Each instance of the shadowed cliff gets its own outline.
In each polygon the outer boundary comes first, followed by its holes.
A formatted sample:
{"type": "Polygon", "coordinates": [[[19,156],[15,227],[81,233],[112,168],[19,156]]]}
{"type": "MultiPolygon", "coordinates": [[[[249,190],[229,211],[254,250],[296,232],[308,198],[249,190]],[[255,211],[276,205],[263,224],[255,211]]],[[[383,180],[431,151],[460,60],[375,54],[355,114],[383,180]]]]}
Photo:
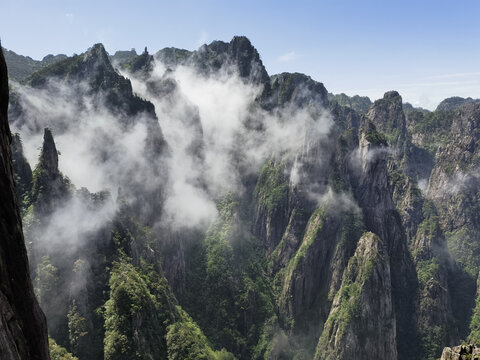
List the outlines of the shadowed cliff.
{"type": "Polygon", "coordinates": [[[29,273],[28,262],[15,190],[12,166],[12,157],[10,146],[12,139],[7,118],[9,95],[7,70],[3,54],[0,50],[0,356],[1,360],[20,359],[29,359],[36,360],[49,359],[46,321],[43,313],[38,304],[34,294],[29,273]]]}

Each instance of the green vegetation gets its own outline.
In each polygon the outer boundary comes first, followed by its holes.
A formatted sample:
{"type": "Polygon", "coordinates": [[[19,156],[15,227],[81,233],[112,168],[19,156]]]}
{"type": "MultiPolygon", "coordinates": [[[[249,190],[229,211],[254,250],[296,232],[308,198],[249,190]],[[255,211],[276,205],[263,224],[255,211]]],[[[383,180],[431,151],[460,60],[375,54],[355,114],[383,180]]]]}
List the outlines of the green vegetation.
{"type": "Polygon", "coordinates": [[[317,239],[317,235],[324,225],[326,220],[327,214],[327,205],[318,209],[314,212],[310,218],[305,235],[299,248],[295,254],[290,260],[288,265],[276,276],[283,277],[283,285],[284,291],[289,288],[289,285],[295,273],[295,272],[302,263],[304,258],[313,242],[317,239]]]}
{"type": "MultiPolygon", "coordinates": [[[[432,159],[425,150],[434,156],[451,138],[453,112],[445,111],[427,112],[407,106],[409,135],[404,133],[401,97],[395,92],[389,92],[366,117],[371,104],[369,98],[331,94],[333,123],[328,141],[309,153],[325,163],[325,174],[291,185],[288,172],[295,154],[275,154],[264,163],[259,173],[241,177],[244,193],[216,195],[218,217],[208,229],[172,226],[163,216],[170,187],[159,180],[154,198],[134,187],[119,191],[117,212],[79,242],[65,238],[65,244],[76,244],[66,251],[56,243],[47,249],[36,249],[35,233],[70,196],[77,196],[89,206],[97,206],[108,198],[107,193],[90,194],[85,188],[75,192],[69,181],[51,165],[44,164],[45,148],[35,171],[29,174],[19,147],[14,163],[19,200],[23,208],[23,224],[28,237],[35,291],[48,318],[52,360],[203,359],[214,360],[309,359],[318,343],[317,358],[341,358],[331,344],[351,335],[361,345],[367,335],[357,333],[374,292],[370,283],[386,279],[380,238],[366,230],[361,214],[374,213],[367,226],[386,234],[392,277],[386,287],[393,300],[399,358],[405,355],[405,344],[426,359],[434,359],[441,345],[461,334],[471,312],[472,282],[480,268],[479,193],[454,195],[437,209],[432,201],[425,199],[408,174],[432,159]],[[365,138],[373,147],[393,145],[401,158],[374,165],[361,175],[351,166],[352,154],[365,127],[365,138]],[[310,179],[334,191],[333,201],[317,204],[306,184],[310,179]],[[404,251],[405,234],[400,223],[404,221],[415,265],[404,251]],[[144,200],[155,209],[145,216],[144,200]],[[385,209],[369,210],[376,204],[388,204],[385,209]],[[380,187],[363,192],[370,182],[380,187]],[[363,248],[362,237],[368,237],[368,249],[363,248]],[[391,210],[391,200],[403,210],[391,210]],[[388,184],[384,184],[385,164],[388,172],[388,184]],[[352,206],[342,197],[351,194],[352,206]],[[446,238],[450,253],[444,250],[446,238]]],[[[27,84],[42,89],[53,78],[72,86],[79,82],[91,84],[85,92],[96,104],[106,104],[129,130],[136,128],[136,115],[145,112],[156,121],[152,104],[133,95],[131,83],[114,70],[101,43],[85,53],[60,61],[30,76],[27,84]]],[[[263,77],[263,70],[249,74],[260,58],[246,37],[237,37],[229,44],[217,41],[197,52],[168,48],[157,54],[167,65],[194,64],[204,75],[235,62],[242,77],[263,77]]],[[[323,85],[302,74],[283,74],[265,79],[263,98],[257,98],[251,108],[263,107],[274,114],[290,104],[314,112],[327,96],[323,85]]],[[[146,52],[137,57],[135,52],[119,53],[123,68],[148,76],[154,58],[146,52]]],[[[470,323],[470,341],[480,341],[480,296],[470,323]]],[[[443,163],[436,161],[447,175],[453,175],[457,166],[475,170],[477,158],[469,164],[443,163]]],[[[164,145],[158,138],[146,138],[146,142],[157,149],[164,145]]],[[[147,150],[153,161],[163,159],[161,153],[147,150]]],[[[56,148],[50,155],[51,164],[56,162],[56,148]]],[[[252,122],[258,131],[263,131],[261,123],[252,122]]],[[[477,147],[473,141],[467,150],[477,147]]],[[[18,135],[13,138],[21,146],[18,135]]],[[[12,101],[19,102],[19,94],[12,101]]]]}
{"type": "Polygon", "coordinates": [[[480,342],[480,297],[477,293],[477,297],[475,301],[475,309],[474,309],[470,324],[470,333],[467,339],[469,343],[479,344],[480,342]]]}
{"type": "Polygon", "coordinates": [[[479,239],[479,233],[473,229],[465,227],[460,229],[445,233],[445,238],[446,236],[449,251],[463,269],[473,278],[477,277],[480,266],[480,246],[474,239],[479,239]]]}
{"type": "Polygon", "coordinates": [[[167,331],[166,339],[168,351],[168,360],[235,360],[235,357],[224,349],[220,351],[213,351],[210,346],[205,336],[200,329],[197,324],[196,325],[188,314],[179,307],[177,308],[180,318],[177,322],[168,326],[167,331]]]}
{"type": "Polygon", "coordinates": [[[36,272],[36,276],[34,282],[35,287],[35,291],[40,303],[46,303],[50,297],[54,296],[55,292],[57,289],[58,275],[58,271],[56,267],[52,265],[49,256],[44,256],[41,260],[37,267],[36,272]]]}
{"type": "Polygon", "coordinates": [[[28,76],[37,71],[56,62],[60,61],[66,58],[66,55],[48,55],[44,57],[41,61],[35,60],[27,56],[23,56],[15,53],[15,52],[2,48],[7,65],[8,73],[9,78],[16,81],[21,82],[25,80],[28,76]]]}
{"type": "Polygon", "coordinates": [[[255,197],[259,203],[263,205],[271,212],[278,208],[288,200],[288,190],[289,188],[285,171],[285,165],[283,162],[278,164],[272,159],[264,164],[261,170],[254,193],[255,197]]]}
{"type": "Polygon", "coordinates": [[[439,265],[435,258],[428,260],[421,260],[417,262],[417,275],[421,285],[426,286],[428,282],[429,281],[434,278],[439,268],[439,265]]]}
{"type": "Polygon", "coordinates": [[[157,294],[159,284],[151,285],[151,279],[130,263],[128,258],[123,257],[114,262],[109,283],[110,287],[110,298],[105,304],[105,359],[129,359],[150,357],[159,358],[166,353],[165,334],[165,325],[174,320],[174,313],[166,313],[162,311],[165,305],[161,303],[161,294],[157,294]]]}
{"type": "Polygon", "coordinates": [[[225,348],[234,353],[239,359],[250,359],[263,329],[263,322],[273,314],[273,302],[267,279],[263,276],[265,272],[264,250],[256,238],[242,232],[242,214],[241,203],[231,194],[219,200],[217,206],[219,215],[217,221],[210,227],[204,239],[187,250],[187,255],[191,254],[191,263],[187,271],[186,293],[179,299],[182,306],[200,326],[215,348],[225,348]]]}
{"type": "Polygon", "coordinates": [[[371,130],[365,134],[366,140],[372,144],[372,145],[379,146],[388,146],[388,144],[387,139],[385,135],[375,130],[371,130]]]}
{"type": "Polygon", "coordinates": [[[428,112],[414,111],[408,115],[407,121],[413,125],[413,132],[422,135],[423,139],[423,145],[422,147],[434,155],[439,147],[444,147],[450,133],[450,129],[453,121],[454,113],[450,111],[442,111],[428,112]]]}
{"type": "Polygon", "coordinates": [[[420,336],[422,359],[429,360],[437,360],[439,355],[442,353],[444,340],[446,335],[444,326],[438,326],[428,327],[428,326],[423,329],[421,329],[419,334],[420,336]]]}
{"type": "Polygon", "coordinates": [[[49,338],[49,344],[50,356],[51,360],[79,360],[78,358],[74,356],[70,353],[64,348],[59,345],[51,338],[49,338]]]}
{"type": "Polygon", "coordinates": [[[379,261],[380,255],[377,247],[380,245],[375,245],[376,251],[367,250],[365,246],[372,246],[376,243],[381,243],[380,237],[372,233],[366,233],[361,237],[369,240],[360,241],[357,249],[355,255],[350,258],[342,279],[342,286],[336,296],[337,307],[332,310],[324,326],[324,329],[318,343],[315,359],[336,359],[345,350],[341,349],[333,349],[330,344],[332,337],[337,341],[341,339],[354,320],[360,317],[362,304],[360,299],[363,288],[371,276],[376,263],[379,261]],[[365,249],[369,253],[368,257],[364,258],[365,249]]]}
{"type": "Polygon", "coordinates": [[[352,96],[348,96],[343,93],[334,95],[329,93],[328,98],[330,102],[334,101],[338,103],[339,105],[344,106],[351,108],[360,114],[366,114],[372,104],[372,103],[369,97],[356,95],[352,96]]]}
{"type": "Polygon", "coordinates": [[[68,320],[69,336],[70,345],[72,350],[72,353],[81,357],[79,353],[84,346],[89,346],[86,344],[84,344],[85,340],[85,337],[88,333],[88,327],[86,318],[81,315],[76,304],[75,299],[73,301],[68,314],[67,315],[68,320]]]}

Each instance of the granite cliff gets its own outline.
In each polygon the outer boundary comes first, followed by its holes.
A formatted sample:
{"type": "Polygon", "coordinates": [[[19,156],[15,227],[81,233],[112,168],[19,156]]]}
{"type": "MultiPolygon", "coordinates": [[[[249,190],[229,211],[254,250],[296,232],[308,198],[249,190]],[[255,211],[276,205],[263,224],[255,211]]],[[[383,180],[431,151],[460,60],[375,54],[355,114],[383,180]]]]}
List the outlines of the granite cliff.
{"type": "Polygon", "coordinates": [[[22,228],[22,223],[16,194],[11,151],[12,136],[10,132],[7,113],[9,94],[7,70],[2,50],[0,52],[0,183],[0,217],[1,221],[0,230],[1,243],[0,248],[0,313],[0,355],[2,359],[10,360],[29,359],[49,359],[46,320],[44,315],[35,297],[29,271],[29,266],[22,228]]]}

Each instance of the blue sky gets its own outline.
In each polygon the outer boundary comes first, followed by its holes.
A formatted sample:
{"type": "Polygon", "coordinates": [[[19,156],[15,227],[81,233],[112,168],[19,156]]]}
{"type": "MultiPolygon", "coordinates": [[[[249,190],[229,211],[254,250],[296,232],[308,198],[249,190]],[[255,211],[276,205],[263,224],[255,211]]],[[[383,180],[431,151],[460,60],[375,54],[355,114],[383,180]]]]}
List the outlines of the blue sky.
{"type": "Polygon", "coordinates": [[[258,50],[269,74],[287,71],[305,73],[322,82],[330,92],[366,95],[374,99],[382,96],[385,91],[397,89],[407,102],[433,109],[443,98],[454,95],[480,97],[480,0],[393,1],[361,0],[276,1],[190,0],[164,1],[142,0],[131,1],[121,0],[1,0],[0,36],[3,46],[20,54],[39,59],[50,53],[81,53],[95,43],[102,42],[110,53],[135,48],[140,52],[146,45],[152,53],[168,45],[193,50],[203,43],[218,40],[228,41],[235,35],[247,35],[258,50]]]}

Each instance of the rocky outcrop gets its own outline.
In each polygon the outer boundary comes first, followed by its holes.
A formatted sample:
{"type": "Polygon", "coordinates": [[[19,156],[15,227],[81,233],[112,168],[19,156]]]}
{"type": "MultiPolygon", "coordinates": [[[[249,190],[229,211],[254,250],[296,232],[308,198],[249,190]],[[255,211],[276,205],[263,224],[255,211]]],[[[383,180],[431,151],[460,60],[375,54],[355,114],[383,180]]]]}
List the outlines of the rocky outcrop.
{"type": "MultiPolygon", "coordinates": [[[[282,280],[282,287],[279,305],[282,312],[294,320],[296,331],[303,332],[316,339],[320,336],[320,330],[317,325],[324,323],[328,315],[332,299],[339,290],[342,275],[347,265],[348,260],[352,255],[363,228],[363,224],[359,215],[352,209],[338,209],[334,195],[323,203],[312,215],[305,229],[304,236],[295,252],[291,254],[286,266],[278,273],[282,280]]],[[[278,247],[272,257],[284,256],[288,249],[278,247]]]]}
{"type": "Polygon", "coordinates": [[[383,98],[375,101],[366,116],[375,126],[379,132],[389,135],[391,139],[391,143],[396,145],[400,142],[404,141],[406,132],[406,123],[402,105],[402,99],[398,92],[394,91],[386,92],[383,98]]]}
{"type": "Polygon", "coordinates": [[[221,69],[228,71],[231,66],[235,69],[240,77],[254,84],[264,84],[268,82],[268,75],[257,51],[253,46],[248,38],[244,36],[236,36],[228,43],[221,41],[215,41],[207,45],[201,46],[197,51],[193,52],[188,61],[200,71],[206,74],[211,74],[221,69]]]}
{"type": "MultiPolygon", "coordinates": [[[[438,149],[436,163],[429,181],[427,197],[432,200],[438,210],[440,226],[445,233],[448,244],[453,257],[471,277],[472,283],[476,279],[480,264],[480,248],[477,240],[480,233],[480,222],[478,216],[478,193],[480,189],[480,178],[478,170],[480,166],[480,153],[479,149],[480,143],[480,101],[464,105],[455,112],[446,147],[438,149]]],[[[473,286],[468,296],[473,296],[475,290],[473,286]]]]}
{"type": "Polygon", "coordinates": [[[154,56],[155,60],[160,62],[170,68],[174,68],[179,65],[187,65],[193,67],[202,74],[207,75],[215,75],[220,70],[230,74],[236,74],[246,81],[257,85],[264,84],[268,86],[269,77],[258,52],[247,37],[243,36],[234,36],[230,42],[214,41],[209,44],[204,44],[198,50],[191,52],[187,50],[175,48],[165,48],[157,52],[154,56]]]}
{"type": "Polygon", "coordinates": [[[315,356],[316,360],[353,359],[386,359],[393,360],[397,359],[396,338],[396,328],[394,310],[392,299],[389,257],[381,239],[373,233],[365,233],[359,241],[354,256],[348,261],[348,266],[343,275],[342,284],[333,302],[331,310],[319,342],[315,356]]]}
{"type": "Polygon", "coordinates": [[[16,195],[12,164],[12,154],[10,148],[12,139],[7,119],[8,97],[9,96],[7,70],[2,52],[0,50],[0,237],[2,239],[0,247],[0,357],[6,360],[17,360],[21,359],[42,360],[49,359],[46,322],[45,317],[36,300],[30,278],[27,255],[22,230],[22,225],[16,195]]]}
{"type": "Polygon", "coordinates": [[[58,169],[58,154],[51,130],[47,128],[44,131],[44,140],[39,162],[34,171],[34,176],[32,188],[32,201],[34,205],[35,212],[38,217],[47,216],[51,214],[56,209],[68,198],[70,190],[68,183],[58,169]]]}
{"type": "Polygon", "coordinates": [[[475,345],[471,344],[469,345],[462,345],[456,346],[452,348],[448,347],[445,347],[442,353],[440,360],[480,360],[480,349],[475,345]]]}
{"type": "Polygon", "coordinates": [[[262,95],[262,104],[265,109],[272,109],[278,106],[280,107],[293,106],[294,108],[311,106],[324,107],[328,106],[328,93],[323,84],[315,81],[306,75],[298,73],[283,73],[271,77],[271,88],[266,89],[262,95]]]}
{"type": "Polygon", "coordinates": [[[417,284],[414,264],[408,249],[405,233],[401,219],[391,197],[391,191],[388,181],[388,173],[387,166],[388,150],[386,142],[371,123],[367,124],[360,137],[359,164],[361,173],[359,185],[355,192],[357,200],[364,214],[366,229],[378,235],[382,240],[390,258],[393,299],[397,321],[397,331],[398,357],[403,358],[409,358],[413,349],[412,343],[415,339],[414,328],[415,295],[417,284]]]}

